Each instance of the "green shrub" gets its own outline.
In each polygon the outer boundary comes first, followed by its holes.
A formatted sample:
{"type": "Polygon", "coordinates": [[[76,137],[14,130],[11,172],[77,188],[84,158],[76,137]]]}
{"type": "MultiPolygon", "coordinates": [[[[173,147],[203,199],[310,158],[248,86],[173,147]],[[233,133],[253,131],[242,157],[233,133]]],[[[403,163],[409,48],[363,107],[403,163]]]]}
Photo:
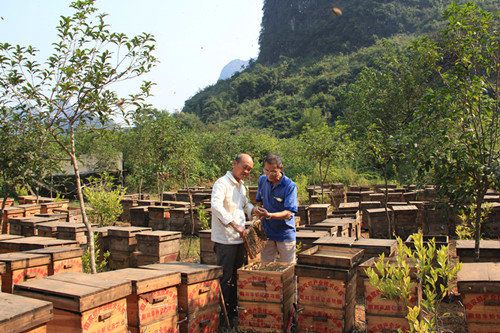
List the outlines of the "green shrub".
{"type": "Polygon", "coordinates": [[[99,226],[106,226],[114,224],[123,211],[122,206],[120,202],[123,198],[125,194],[125,189],[120,186],[115,186],[113,182],[114,178],[108,174],[104,173],[100,178],[96,177],[89,177],[89,184],[83,189],[84,197],[90,205],[90,209],[88,211],[90,222],[99,226]]]}
{"type": "MultiPolygon", "coordinates": [[[[102,272],[106,270],[106,268],[110,254],[109,251],[102,252],[100,246],[99,235],[96,233],[94,233],[94,250],[96,261],[96,268],[97,272],[102,272]]],[[[83,255],[82,260],[83,271],[86,273],[91,273],[90,254],[88,246],[83,255]]]]}

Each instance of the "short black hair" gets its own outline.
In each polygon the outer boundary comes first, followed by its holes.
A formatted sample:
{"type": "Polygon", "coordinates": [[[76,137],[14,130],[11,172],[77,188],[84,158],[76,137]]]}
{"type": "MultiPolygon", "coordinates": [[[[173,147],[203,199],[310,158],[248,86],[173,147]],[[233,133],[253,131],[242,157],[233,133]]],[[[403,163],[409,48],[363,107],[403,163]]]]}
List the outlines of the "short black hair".
{"type": "Polygon", "coordinates": [[[279,169],[283,168],[283,163],[281,157],[275,154],[269,154],[265,156],[264,160],[264,164],[267,163],[271,165],[276,165],[279,169]]]}
{"type": "Polygon", "coordinates": [[[238,153],[234,159],[234,161],[238,163],[241,162],[242,158],[242,156],[245,154],[243,153],[239,153],[239,155],[238,153]]]}

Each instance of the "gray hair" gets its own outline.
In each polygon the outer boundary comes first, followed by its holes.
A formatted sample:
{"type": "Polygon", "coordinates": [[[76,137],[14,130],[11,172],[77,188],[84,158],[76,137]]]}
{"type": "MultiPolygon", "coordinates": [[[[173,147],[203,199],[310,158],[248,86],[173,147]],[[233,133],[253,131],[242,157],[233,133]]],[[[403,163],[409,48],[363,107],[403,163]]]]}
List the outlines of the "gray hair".
{"type": "Polygon", "coordinates": [[[264,163],[267,163],[271,165],[275,165],[279,168],[282,169],[283,167],[283,163],[281,157],[277,155],[273,154],[268,154],[264,159],[264,163]]]}

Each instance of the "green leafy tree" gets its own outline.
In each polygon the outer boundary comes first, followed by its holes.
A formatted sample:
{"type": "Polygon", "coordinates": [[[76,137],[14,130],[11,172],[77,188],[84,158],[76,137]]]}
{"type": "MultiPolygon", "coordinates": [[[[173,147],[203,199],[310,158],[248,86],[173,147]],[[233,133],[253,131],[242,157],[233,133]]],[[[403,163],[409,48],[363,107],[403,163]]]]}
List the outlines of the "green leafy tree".
{"type": "Polygon", "coordinates": [[[88,230],[91,270],[96,273],[94,253],[93,232],[86,213],[75,144],[75,131],[79,126],[97,120],[104,123],[113,116],[125,114],[128,107],[140,108],[150,91],[152,85],[149,81],[143,83],[139,92],[121,99],[112,89],[113,85],[128,79],[132,79],[150,71],[157,61],[153,54],[155,47],[153,36],[146,33],[133,37],[129,37],[122,33],[112,32],[106,22],[106,15],[98,12],[93,0],[79,0],[70,3],[74,13],[70,16],[62,16],[57,27],[58,39],[54,44],[54,51],[43,65],[36,60],[37,52],[33,47],[13,46],[7,43],[0,44],[0,66],[2,70],[0,81],[2,98],[10,103],[16,109],[37,117],[54,140],[70,159],[75,176],[75,182],[83,220],[88,230]]]}
{"type": "Polygon", "coordinates": [[[3,197],[0,206],[0,230],[2,230],[2,223],[1,216],[5,207],[5,203],[8,196],[14,194],[19,186],[32,190],[34,194],[38,195],[40,188],[45,188],[49,186],[43,180],[53,172],[59,169],[59,163],[62,156],[54,149],[54,145],[44,129],[37,121],[30,117],[8,107],[2,107],[0,111],[0,159],[0,184],[2,188],[3,197]]]}
{"type": "Polygon", "coordinates": [[[331,167],[337,162],[344,160],[349,147],[349,139],[344,126],[338,125],[331,127],[324,123],[317,127],[311,127],[308,125],[305,126],[305,131],[301,134],[300,139],[305,143],[305,155],[316,164],[316,168],[318,172],[318,177],[321,187],[321,200],[324,200],[324,186],[331,167]]]}
{"type": "Polygon", "coordinates": [[[435,134],[433,146],[427,159],[427,168],[432,169],[440,194],[446,197],[457,210],[467,209],[470,205],[474,205],[473,213],[476,257],[480,256],[481,220],[485,195],[489,187],[498,188],[500,184],[500,152],[499,91],[500,79],[498,26],[499,11],[489,12],[480,8],[477,4],[469,2],[462,5],[452,3],[445,11],[446,24],[437,41],[425,40],[423,48],[428,58],[432,61],[437,75],[440,79],[439,85],[427,91],[428,107],[423,109],[418,125],[435,134]]]}

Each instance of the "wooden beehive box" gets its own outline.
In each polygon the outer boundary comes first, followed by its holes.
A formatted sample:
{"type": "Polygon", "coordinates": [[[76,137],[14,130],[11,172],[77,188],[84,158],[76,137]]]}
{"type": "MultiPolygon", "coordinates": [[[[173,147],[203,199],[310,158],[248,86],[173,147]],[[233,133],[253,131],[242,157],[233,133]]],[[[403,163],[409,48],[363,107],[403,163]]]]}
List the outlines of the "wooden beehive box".
{"type": "Polygon", "coordinates": [[[164,201],[176,201],[176,196],[177,192],[173,191],[166,191],[162,193],[161,200],[164,201]]]}
{"type": "MultiPolygon", "coordinates": [[[[407,310],[402,303],[395,300],[386,299],[379,290],[370,284],[368,276],[366,273],[366,269],[370,267],[373,268],[377,259],[376,258],[372,258],[362,263],[359,267],[359,277],[362,281],[365,301],[365,310],[367,315],[378,316],[389,316],[405,318],[407,310]]],[[[417,288],[416,290],[417,283],[415,282],[416,276],[416,270],[414,266],[411,262],[407,262],[410,268],[410,276],[415,287],[412,296],[412,305],[416,305],[417,293],[417,288]]],[[[396,264],[396,258],[384,258],[385,262],[396,264]]]]}
{"type": "Polygon", "coordinates": [[[163,263],[178,260],[180,248],[180,243],[181,233],[172,231],[162,231],[159,230],[155,231],[149,231],[141,232],[136,234],[137,244],[137,251],[140,251],[137,255],[137,265],[139,266],[156,263],[163,263]]]}
{"type": "Polygon", "coordinates": [[[62,224],[57,226],[57,238],[60,239],[71,240],[75,241],[79,244],[87,244],[87,229],[84,223],[68,223],[62,224]]]}
{"type": "Polygon", "coordinates": [[[392,227],[389,231],[389,223],[388,214],[390,219],[392,210],[389,207],[387,213],[384,208],[376,208],[374,209],[368,209],[365,211],[367,215],[368,219],[368,223],[369,235],[370,238],[390,238],[392,235],[392,227]]]}
{"type": "Polygon", "coordinates": [[[108,233],[111,226],[108,226],[104,227],[94,228],[93,231],[96,238],[96,242],[98,242],[100,246],[101,252],[103,253],[109,250],[109,235],[108,233]]]}
{"type": "Polygon", "coordinates": [[[238,269],[238,297],[239,317],[239,329],[250,331],[254,330],[270,332],[283,332],[287,325],[291,307],[294,302],[295,296],[295,290],[294,267],[290,264],[273,262],[266,264],[257,263],[248,265],[238,269]]]}
{"type": "Polygon", "coordinates": [[[297,230],[296,235],[296,241],[297,247],[301,250],[305,250],[313,246],[313,242],[325,236],[329,236],[327,231],[312,230],[302,229],[304,230],[297,230]]]}
{"type": "Polygon", "coordinates": [[[38,237],[48,237],[57,238],[57,227],[61,225],[63,226],[68,224],[68,222],[62,222],[59,220],[55,221],[49,222],[43,222],[36,225],[37,233],[38,237]]]}
{"type": "Polygon", "coordinates": [[[42,213],[41,212],[41,206],[38,204],[23,204],[16,207],[23,208],[24,210],[24,217],[28,217],[33,216],[36,214],[42,213]]]}
{"type": "Polygon", "coordinates": [[[5,207],[15,206],[14,205],[15,203],[15,199],[13,198],[6,198],[5,201],[5,207]]]}
{"type": "Polygon", "coordinates": [[[1,281],[2,279],[1,278],[6,272],[6,266],[4,262],[0,262],[0,291],[1,289],[1,284],[2,286],[1,281]]]}
{"type": "Polygon", "coordinates": [[[384,253],[386,257],[393,255],[396,250],[397,244],[397,240],[383,239],[373,239],[369,238],[367,239],[361,238],[357,240],[353,237],[338,237],[328,236],[319,239],[313,243],[316,245],[324,245],[337,246],[358,248],[364,250],[363,260],[367,260],[373,257],[377,257],[381,254],[384,253]]]}
{"type": "Polygon", "coordinates": [[[330,204],[313,204],[309,206],[307,210],[309,223],[312,224],[316,224],[314,223],[320,222],[328,218],[328,214],[330,209],[330,204]]]}
{"type": "Polygon", "coordinates": [[[46,218],[55,219],[61,222],[66,222],[67,216],[66,214],[60,213],[39,213],[41,214],[36,214],[33,216],[37,217],[41,217],[46,218]]]}
{"type": "Polygon", "coordinates": [[[132,226],[139,227],[148,227],[149,223],[148,206],[137,206],[135,207],[131,207],[129,211],[129,220],[132,226]]]}
{"type": "Polygon", "coordinates": [[[112,227],[108,229],[108,234],[110,241],[110,252],[119,251],[131,253],[136,250],[137,241],[135,235],[141,232],[147,231],[151,231],[151,228],[147,227],[112,227]]]}
{"type": "Polygon", "coordinates": [[[465,308],[467,324],[469,332],[498,332],[500,320],[500,262],[492,263],[463,263],[457,278],[457,285],[465,308]]]}
{"type": "Polygon", "coordinates": [[[46,325],[53,317],[53,308],[52,303],[46,301],[42,301],[21,296],[5,293],[0,293],[0,332],[17,333],[41,333],[46,332],[46,325]]]}
{"type": "Polygon", "coordinates": [[[44,223],[58,221],[56,218],[48,218],[32,216],[33,217],[18,218],[10,219],[9,223],[11,224],[11,234],[22,235],[26,237],[34,236],[38,235],[37,225],[44,223]]]}
{"type": "Polygon", "coordinates": [[[238,301],[245,301],[270,302],[282,302],[288,299],[293,294],[295,290],[293,265],[282,263],[270,263],[268,264],[256,263],[241,267],[238,271],[238,301]]]}
{"type": "Polygon", "coordinates": [[[50,260],[48,272],[49,277],[51,275],[70,272],[82,272],[83,269],[82,264],[83,248],[72,246],[74,247],[50,247],[28,251],[26,253],[45,254],[50,256],[50,260]]]}
{"type": "Polygon", "coordinates": [[[298,307],[300,310],[298,318],[298,328],[299,332],[349,332],[354,322],[354,314],[356,287],[356,270],[347,268],[335,268],[305,265],[298,263],[295,268],[297,277],[298,307]]]}
{"type": "Polygon", "coordinates": [[[385,202],[385,197],[384,193],[371,193],[373,194],[369,194],[369,201],[376,201],[381,203],[382,204],[386,203],[385,202]]]}
{"type": "Polygon", "coordinates": [[[361,226],[363,230],[367,230],[368,228],[368,215],[366,211],[368,209],[382,208],[381,207],[381,202],[377,201],[361,201],[359,205],[359,209],[361,213],[362,221],[362,222],[361,226]]]}
{"type": "Polygon", "coordinates": [[[123,198],[120,202],[123,209],[123,211],[120,217],[120,221],[129,222],[131,221],[130,209],[136,206],[137,206],[137,199],[135,198],[125,197],[127,198],[123,198]]]}
{"type": "Polygon", "coordinates": [[[318,332],[339,333],[350,332],[354,324],[354,312],[355,302],[351,302],[348,307],[344,309],[320,307],[321,306],[305,305],[299,305],[300,310],[298,320],[298,332],[318,332]]]}
{"type": "Polygon", "coordinates": [[[418,208],[414,205],[393,205],[392,207],[393,225],[396,236],[406,239],[412,234],[418,232],[420,226],[418,225],[417,220],[418,208]]]}
{"type": "Polygon", "coordinates": [[[4,234],[8,234],[10,233],[9,226],[10,226],[9,221],[10,219],[15,218],[24,217],[24,208],[17,206],[11,206],[9,207],[5,207],[2,218],[3,222],[3,228],[2,233],[4,234]]]}
{"type": "Polygon", "coordinates": [[[340,212],[349,213],[356,213],[359,209],[359,202],[348,202],[346,203],[340,203],[338,209],[336,209],[340,212]]]}
{"type": "Polygon", "coordinates": [[[148,225],[154,230],[165,230],[167,226],[167,223],[170,218],[170,212],[171,206],[148,206],[148,225]]]}
{"type": "Polygon", "coordinates": [[[214,243],[211,239],[211,230],[202,230],[198,232],[200,243],[200,263],[205,264],[213,265],[217,264],[217,259],[216,255],[214,251],[214,243]]]}
{"type": "Polygon", "coordinates": [[[198,264],[194,263],[172,262],[173,263],[156,264],[141,266],[141,268],[181,273],[181,284],[178,289],[179,318],[181,322],[179,326],[181,333],[202,332],[216,332],[219,324],[219,314],[220,310],[219,303],[220,287],[218,278],[222,276],[222,267],[218,266],[198,264]]]}
{"type": "Polygon", "coordinates": [[[6,253],[13,252],[26,251],[43,248],[57,246],[76,246],[79,244],[74,241],[57,239],[48,237],[32,236],[34,237],[25,237],[13,239],[8,240],[0,241],[0,253],[6,253]]]}
{"type": "Polygon", "coordinates": [[[56,275],[46,278],[23,283],[16,286],[15,293],[32,298],[43,300],[48,300],[54,304],[54,318],[47,325],[48,331],[65,333],[74,332],[90,333],[105,332],[127,332],[127,306],[126,297],[131,294],[131,281],[116,278],[107,279],[93,275],[81,273],[66,273],[56,275]]]}
{"type": "Polygon", "coordinates": [[[155,328],[161,328],[164,332],[176,331],[178,318],[177,307],[178,300],[177,293],[177,288],[181,280],[180,273],[152,270],[132,268],[125,269],[96,274],[96,278],[103,277],[107,279],[122,279],[129,280],[132,285],[132,293],[127,298],[127,309],[128,327],[131,332],[144,332],[155,331],[155,328]]]}
{"type": "Polygon", "coordinates": [[[40,206],[40,213],[48,214],[52,214],[54,211],[54,209],[67,209],[69,202],[68,200],[64,200],[60,201],[57,201],[41,203],[40,206]]]}
{"type": "Polygon", "coordinates": [[[346,268],[350,269],[359,264],[363,257],[363,250],[343,247],[316,245],[311,248],[301,252],[298,255],[298,263],[304,265],[324,267],[342,268],[346,268]]]}
{"type": "Polygon", "coordinates": [[[8,253],[0,254],[0,262],[5,263],[5,272],[2,276],[2,292],[6,292],[11,293],[14,285],[28,280],[40,278],[48,275],[48,268],[50,261],[50,256],[43,254],[36,254],[21,252],[16,252],[12,253],[8,253]]]}
{"type": "Polygon", "coordinates": [[[69,207],[65,209],[61,208],[54,208],[53,211],[56,214],[66,214],[66,222],[78,223],[82,223],[83,221],[82,214],[80,208],[70,207],[69,207]]]}
{"type": "MultiPolygon", "coordinates": [[[[495,240],[480,240],[480,255],[479,262],[498,262],[500,257],[500,238],[495,240]]],[[[475,252],[475,240],[456,240],[456,252],[458,257],[461,262],[475,262],[476,255],[475,252]]]]}
{"type": "Polygon", "coordinates": [[[366,314],[366,333],[396,333],[401,331],[404,332],[408,332],[410,328],[407,319],[402,317],[379,316],[366,314]]]}

